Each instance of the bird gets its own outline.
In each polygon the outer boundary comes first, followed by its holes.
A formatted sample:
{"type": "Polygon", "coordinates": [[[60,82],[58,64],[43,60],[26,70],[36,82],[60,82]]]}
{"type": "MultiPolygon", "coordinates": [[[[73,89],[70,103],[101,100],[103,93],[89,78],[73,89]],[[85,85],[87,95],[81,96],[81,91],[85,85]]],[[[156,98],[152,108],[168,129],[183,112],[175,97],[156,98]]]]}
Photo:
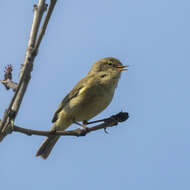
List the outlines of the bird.
{"type": "MultiPolygon", "coordinates": [[[[113,57],[105,57],[95,62],[86,76],[80,80],[68,94],[67,94],[58,107],[53,117],[52,121],[53,125],[49,131],[63,131],[67,129],[71,124],[79,122],[86,122],[97,115],[105,109],[109,105],[112,100],[116,88],[121,75],[121,72],[127,70],[128,65],[124,65],[117,59],[113,57]]],[[[36,154],[36,156],[40,156],[44,159],[47,159],[54,146],[60,137],[60,136],[53,135],[46,137],[36,154]]]]}

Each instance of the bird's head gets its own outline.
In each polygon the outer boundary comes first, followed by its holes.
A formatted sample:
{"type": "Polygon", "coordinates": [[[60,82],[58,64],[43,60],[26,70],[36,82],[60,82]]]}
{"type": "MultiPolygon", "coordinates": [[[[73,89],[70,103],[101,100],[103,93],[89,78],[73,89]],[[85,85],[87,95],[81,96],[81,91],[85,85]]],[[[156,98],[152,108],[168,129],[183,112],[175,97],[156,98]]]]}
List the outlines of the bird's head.
{"type": "Polygon", "coordinates": [[[89,74],[97,72],[102,72],[102,71],[113,73],[113,72],[116,73],[120,74],[121,72],[122,71],[129,70],[125,67],[128,67],[128,65],[123,65],[118,59],[111,57],[105,57],[107,58],[103,58],[95,62],[92,66],[89,72],[89,74]]]}

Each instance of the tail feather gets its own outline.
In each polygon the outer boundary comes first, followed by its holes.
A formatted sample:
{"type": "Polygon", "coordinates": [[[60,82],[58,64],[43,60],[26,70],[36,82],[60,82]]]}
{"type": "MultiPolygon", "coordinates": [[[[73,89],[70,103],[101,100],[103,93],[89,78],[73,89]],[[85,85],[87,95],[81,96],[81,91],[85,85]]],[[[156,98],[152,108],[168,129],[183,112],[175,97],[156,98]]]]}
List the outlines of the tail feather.
{"type": "MultiPolygon", "coordinates": [[[[50,136],[46,138],[40,147],[36,154],[36,156],[40,156],[44,159],[47,159],[53,148],[56,143],[60,137],[61,136],[50,136]]],[[[63,131],[69,127],[72,123],[72,120],[69,119],[64,117],[61,115],[60,116],[61,120],[60,118],[57,123],[54,123],[50,130],[50,131],[54,131],[58,130],[63,131]]]]}
{"type": "Polygon", "coordinates": [[[40,156],[44,159],[47,159],[54,146],[58,140],[60,136],[50,136],[52,137],[47,137],[42,144],[36,154],[36,156],[40,156]]]}

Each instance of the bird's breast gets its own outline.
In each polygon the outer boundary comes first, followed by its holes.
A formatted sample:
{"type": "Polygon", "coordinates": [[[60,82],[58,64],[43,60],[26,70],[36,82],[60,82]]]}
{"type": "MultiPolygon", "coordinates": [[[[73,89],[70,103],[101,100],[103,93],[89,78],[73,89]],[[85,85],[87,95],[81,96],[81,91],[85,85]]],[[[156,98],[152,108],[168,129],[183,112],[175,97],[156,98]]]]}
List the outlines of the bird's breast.
{"type": "Polygon", "coordinates": [[[112,81],[112,83],[108,84],[99,84],[97,87],[86,90],[86,92],[84,89],[84,93],[82,93],[74,100],[73,98],[73,101],[75,101],[76,108],[74,109],[76,110],[74,116],[77,121],[81,121],[88,120],[92,118],[101,112],[109,105],[112,100],[116,86],[117,86],[117,81],[112,81]]]}

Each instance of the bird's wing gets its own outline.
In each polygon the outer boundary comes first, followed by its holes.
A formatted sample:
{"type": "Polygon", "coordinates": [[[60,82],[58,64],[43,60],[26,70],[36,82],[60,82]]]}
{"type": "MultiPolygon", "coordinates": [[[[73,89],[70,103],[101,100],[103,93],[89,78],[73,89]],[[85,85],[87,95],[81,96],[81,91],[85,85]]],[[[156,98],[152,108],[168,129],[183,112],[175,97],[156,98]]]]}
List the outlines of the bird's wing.
{"type": "Polygon", "coordinates": [[[88,76],[88,79],[86,77],[84,78],[75,85],[75,87],[71,90],[69,94],[68,93],[66,97],[65,95],[65,97],[62,101],[60,105],[58,107],[53,117],[52,122],[54,123],[58,118],[58,114],[70,100],[74,98],[78,95],[81,90],[85,90],[85,87],[88,85],[85,85],[89,82],[87,80],[89,80],[93,78],[94,77],[90,77],[90,79],[88,76]]]}

